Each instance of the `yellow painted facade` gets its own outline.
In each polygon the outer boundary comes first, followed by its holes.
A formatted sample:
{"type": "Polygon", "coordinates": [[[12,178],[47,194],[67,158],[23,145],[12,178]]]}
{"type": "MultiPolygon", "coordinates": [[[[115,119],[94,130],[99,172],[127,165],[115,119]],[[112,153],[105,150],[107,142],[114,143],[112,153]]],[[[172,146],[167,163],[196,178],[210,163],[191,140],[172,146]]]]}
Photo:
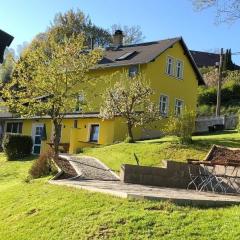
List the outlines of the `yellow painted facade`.
{"type": "MultiPolygon", "coordinates": [[[[178,42],[164,52],[152,62],[145,64],[139,65],[140,70],[150,82],[151,85],[155,93],[152,100],[159,104],[160,99],[160,95],[168,96],[169,112],[174,112],[175,102],[176,98],[184,102],[184,107],[190,110],[196,110],[197,98],[197,90],[198,82],[196,74],[180,42],[178,42]],[[173,59],[183,61],[183,78],[179,79],[174,76],[169,76],[166,72],[166,66],[168,57],[172,57],[173,59]]],[[[112,120],[106,120],[104,121],[96,117],[90,117],[80,118],[74,118],[64,119],[62,124],[61,143],[69,143],[69,153],[76,153],[78,149],[86,146],[107,145],[123,140],[127,134],[126,124],[124,123],[123,119],[119,117],[112,120]],[[97,143],[90,143],[90,128],[92,124],[99,124],[99,133],[97,143]]],[[[104,79],[115,72],[118,71],[128,70],[128,67],[120,67],[101,69],[96,70],[91,74],[98,79],[95,87],[89,87],[90,95],[95,100],[92,106],[91,110],[95,112],[99,110],[101,100],[96,93],[96,91],[101,92],[105,91],[106,85],[104,79]]],[[[51,141],[53,126],[50,119],[27,119],[23,121],[22,134],[33,135],[33,127],[37,124],[45,124],[46,130],[47,140],[42,142],[41,152],[47,148],[47,143],[51,141]]],[[[159,122],[147,127],[134,129],[134,135],[137,139],[146,138],[150,138],[159,135],[162,124],[166,124],[167,118],[164,118],[159,122]]],[[[176,61],[174,61],[174,68],[176,71],[176,61]]]]}

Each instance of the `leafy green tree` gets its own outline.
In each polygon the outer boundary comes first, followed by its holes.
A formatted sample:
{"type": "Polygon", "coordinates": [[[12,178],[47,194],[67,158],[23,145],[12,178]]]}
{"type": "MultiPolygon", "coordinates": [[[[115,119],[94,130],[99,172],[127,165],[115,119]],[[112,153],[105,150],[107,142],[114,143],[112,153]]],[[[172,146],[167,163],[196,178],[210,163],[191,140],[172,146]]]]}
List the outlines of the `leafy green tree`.
{"type": "Polygon", "coordinates": [[[57,160],[59,149],[61,124],[66,113],[70,111],[74,111],[77,103],[79,94],[85,91],[87,87],[94,79],[89,76],[89,69],[93,67],[101,57],[101,52],[98,48],[92,51],[87,51],[84,44],[85,40],[83,35],[78,35],[63,39],[61,43],[55,42],[55,35],[52,33],[48,33],[45,40],[40,41],[34,51],[29,48],[25,50],[15,68],[12,81],[4,86],[2,93],[7,105],[10,109],[14,109],[22,116],[28,117],[46,115],[51,117],[54,127],[54,156],[57,160]]]}
{"type": "Polygon", "coordinates": [[[232,60],[232,56],[231,49],[227,49],[225,55],[224,54],[223,69],[225,71],[229,70],[231,71],[236,70],[236,66],[233,62],[232,60]]]}
{"type": "Polygon", "coordinates": [[[128,134],[128,142],[134,142],[134,138],[132,128],[140,125],[143,126],[152,122],[160,119],[159,106],[155,105],[151,100],[152,95],[153,96],[154,92],[147,81],[145,79],[143,75],[139,74],[131,78],[126,71],[121,73],[115,74],[110,77],[109,81],[114,84],[107,89],[104,98],[104,102],[100,109],[100,116],[104,119],[111,119],[117,116],[122,116],[127,126],[128,134]]]}
{"type": "Polygon", "coordinates": [[[80,10],[79,9],[75,11],[72,9],[64,13],[60,13],[56,14],[52,24],[51,25],[49,29],[50,31],[55,30],[57,33],[57,37],[60,42],[65,36],[70,37],[74,34],[84,34],[86,42],[89,47],[93,44],[99,46],[104,46],[108,45],[111,41],[111,37],[110,33],[106,30],[100,27],[93,24],[89,16],[87,16],[80,10]]]}
{"type": "Polygon", "coordinates": [[[58,40],[61,40],[65,36],[69,37],[73,34],[78,34],[83,33],[86,37],[87,45],[92,48],[92,45],[99,46],[103,47],[110,46],[112,42],[112,34],[117,30],[121,29],[124,33],[124,44],[132,44],[142,42],[144,38],[143,34],[141,30],[140,26],[123,26],[116,24],[112,25],[111,30],[107,30],[98,26],[93,24],[89,16],[87,16],[79,9],[75,11],[72,9],[64,13],[57,13],[49,29],[50,31],[54,30],[58,33],[57,36],[58,40]]]}
{"type": "Polygon", "coordinates": [[[15,65],[15,57],[14,52],[10,51],[7,51],[7,53],[5,53],[5,57],[3,63],[0,67],[0,82],[4,84],[10,82],[11,78],[15,65]]]}

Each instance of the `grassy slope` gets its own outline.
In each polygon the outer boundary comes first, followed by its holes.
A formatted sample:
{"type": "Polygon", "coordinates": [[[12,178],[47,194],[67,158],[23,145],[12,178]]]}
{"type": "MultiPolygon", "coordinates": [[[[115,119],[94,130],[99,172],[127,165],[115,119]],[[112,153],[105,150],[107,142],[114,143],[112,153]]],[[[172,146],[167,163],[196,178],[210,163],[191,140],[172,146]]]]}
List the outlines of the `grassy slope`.
{"type": "Polygon", "coordinates": [[[184,161],[188,158],[199,159],[204,159],[212,144],[224,145],[231,147],[240,147],[240,134],[236,133],[227,133],[229,132],[220,134],[203,136],[197,136],[193,137],[194,143],[189,146],[183,146],[177,143],[175,138],[165,138],[140,142],[133,144],[120,143],[114,145],[97,148],[89,148],[85,149],[83,154],[93,156],[100,159],[104,162],[111,168],[116,171],[119,171],[121,164],[126,163],[132,164],[136,164],[136,162],[133,153],[135,153],[139,159],[141,165],[156,166],[160,166],[163,159],[168,159],[180,161],[184,161]]]}
{"type": "Polygon", "coordinates": [[[133,201],[111,197],[106,195],[97,194],[70,188],[55,186],[47,184],[47,178],[36,180],[30,183],[25,183],[23,180],[26,176],[32,161],[20,162],[22,161],[7,162],[4,156],[0,154],[0,240],[23,240],[27,239],[36,240],[55,239],[53,240],[105,239],[173,239],[177,240],[212,239],[239,239],[240,231],[240,207],[235,206],[226,208],[212,209],[201,209],[176,206],[170,203],[133,201]]]}

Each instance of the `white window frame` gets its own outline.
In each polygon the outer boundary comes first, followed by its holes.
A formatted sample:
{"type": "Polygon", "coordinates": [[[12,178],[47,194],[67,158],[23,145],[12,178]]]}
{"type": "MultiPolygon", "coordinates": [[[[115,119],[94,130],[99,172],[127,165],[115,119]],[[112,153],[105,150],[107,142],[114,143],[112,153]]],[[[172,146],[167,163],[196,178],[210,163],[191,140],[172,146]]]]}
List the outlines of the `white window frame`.
{"type": "Polygon", "coordinates": [[[177,59],[176,62],[176,78],[179,79],[183,79],[184,73],[184,62],[181,60],[177,59]],[[178,76],[178,69],[180,68],[180,76],[178,76]],[[180,66],[179,68],[178,64],[180,64],[180,66]]]}
{"type": "Polygon", "coordinates": [[[176,116],[180,116],[182,114],[184,106],[184,101],[181,99],[175,98],[174,112],[176,116]],[[177,107],[180,107],[178,106],[177,106],[177,102],[182,102],[181,110],[180,111],[180,115],[177,111],[177,107]]]}
{"type": "Polygon", "coordinates": [[[174,69],[175,61],[174,57],[171,56],[167,56],[166,63],[166,74],[170,76],[174,76],[174,69]],[[169,68],[169,62],[170,58],[172,61],[171,65],[171,69],[170,73],[168,72],[169,68]]]}
{"type": "Polygon", "coordinates": [[[167,115],[168,117],[169,105],[169,99],[168,95],[164,94],[160,94],[159,101],[159,107],[160,113],[161,115],[166,117],[167,115]],[[166,97],[166,112],[162,112],[162,103],[161,99],[162,97],[166,97]]]}
{"type": "Polygon", "coordinates": [[[10,134],[18,134],[22,134],[22,132],[20,133],[19,130],[19,124],[22,123],[22,129],[23,131],[23,122],[21,121],[7,121],[5,125],[5,133],[10,134]],[[11,129],[11,132],[8,132],[7,129],[7,125],[8,123],[13,124],[13,123],[17,123],[18,124],[17,133],[13,133],[12,131],[12,127],[11,129]]]}
{"type": "Polygon", "coordinates": [[[83,111],[83,110],[82,106],[85,100],[85,97],[83,93],[81,93],[78,95],[77,102],[78,106],[76,106],[76,108],[75,112],[79,113],[83,111]]]}
{"type": "Polygon", "coordinates": [[[98,123],[90,123],[88,127],[88,137],[87,141],[90,143],[93,143],[98,144],[99,143],[100,129],[100,124],[98,123]],[[90,137],[91,139],[91,130],[93,125],[98,125],[99,127],[98,134],[98,138],[96,142],[92,141],[91,141],[90,137]]]}
{"type": "Polygon", "coordinates": [[[34,153],[34,149],[35,145],[40,145],[40,154],[41,152],[42,142],[41,140],[41,144],[35,144],[35,134],[36,136],[35,131],[36,127],[40,127],[44,128],[44,123],[32,123],[32,131],[31,135],[33,143],[32,150],[32,154],[36,155],[38,154],[34,153]]]}

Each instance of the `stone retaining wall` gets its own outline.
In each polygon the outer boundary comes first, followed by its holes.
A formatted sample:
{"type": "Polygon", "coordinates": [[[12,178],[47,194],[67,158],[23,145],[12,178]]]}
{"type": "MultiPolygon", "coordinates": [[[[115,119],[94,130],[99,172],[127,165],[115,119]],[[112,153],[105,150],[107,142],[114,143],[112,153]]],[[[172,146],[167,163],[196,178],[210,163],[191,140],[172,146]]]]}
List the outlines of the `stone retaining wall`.
{"type": "MultiPolygon", "coordinates": [[[[173,188],[182,188],[186,189],[190,180],[189,173],[188,164],[179,162],[169,161],[165,161],[165,166],[161,168],[132,165],[126,164],[122,165],[120,174],[120,178],[122,182],[127,183],[139,184],[157,186],[173,188]]],[[[193,171],[197,171],[196,166],[191,166],[193,171]]]]}

